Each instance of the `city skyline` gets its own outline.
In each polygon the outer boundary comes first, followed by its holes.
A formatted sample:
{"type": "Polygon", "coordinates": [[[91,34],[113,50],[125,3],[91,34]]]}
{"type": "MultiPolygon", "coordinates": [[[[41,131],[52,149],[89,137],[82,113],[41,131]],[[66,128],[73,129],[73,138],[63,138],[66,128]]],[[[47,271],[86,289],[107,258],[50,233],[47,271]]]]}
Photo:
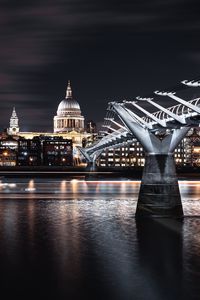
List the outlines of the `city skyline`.
{"type": "MultiPolygon", "coordinates": [[[[72,100],[73,104],[74,102],[77,103],[79,107],[79,105],[75,98],[73,97],[71,87],[71,83],[69,79],[66,86],[65,95],[62,99],[61,97],[60,103],[58,103],[57,108],[55,111],[54,116],[58,111],[59,107],[62,102],[68,99],[72,100]],[[70,90],[71,96],[69,97],[68,93],[68,89],[70,86],[70,90]]],[[[53,118],[52,125],[51,127],[47,127],[50,128],[46,131],[50,133],[51,133],[55,131],[55,122],[54,120],[55,116],[53,118]]],[[[17,107],[13,106],[11,115],[10,116],[10,120],[11,120],[13,116],[13,112],[17,118],[17,122],[20,122],[19,118],[16,115],[16,108],[17,107]]],[[[85,128],[86,131],[87,123],[88,122],[92,122],[95,124],[96,124],[93,120],[89,119],[85,120],[86,124],[84,126],[83,124],[83,129],[85,128]]],[[[39,128],[36,123],[34,123],[32,128],[34,129],[32,131],[42,131],[40,130],[36,130],[39,128]]],[[[5,124],[4,128],[1,128],[1,132],[3,130],[9,131],[9,124],[7,124],[7,128],[5,124]]],[[[17,124],[18,129],[19,131],[19,127],[23,131],[24,128],[27,128],[26,125],[22,127],[21,128],[20,124],[17,124]]],[[[27,132],[28,132],[32,130],[27,130],[27,132]]],[[[84,117],[82,117],[83,119],[84,121],[84,117]]],[[[10,133],[11,135],[13,134],[11,133],[10,133]]],[[[49,123],[48,120],[47,122],[49,123]]],[[[44,129],[43,131],[45,131],[44,129]]]]}
{"type": "Polygon", "coordinates": [[[58,104],[64,97],[67,80],[71,79],[75,98],[80,104],[85,119],[94,119],[97,123],[103,120],[108,101],[113,100],[132,99],[139,94],[143,96],[157,89],[169,86],[184,79],[189,79],[199,75],[199,45],[198,40],[200,28],[197,6],[197,1],[155,1],[116,1],[57,1],[44,0],[38,1],[21,2],[21,4],[7,3],[3,0],[0,5],[0,18],[1,22],[0,39],[1,43],[0,56],[1,69],[0,74],[0,105],[1,113],[0,128],[7,126],[14,105],[20,118],[20,126],[25,130],[34,130],[36,117],[38,130],[50,131],[52,127],[52,117],[58,104]]]}

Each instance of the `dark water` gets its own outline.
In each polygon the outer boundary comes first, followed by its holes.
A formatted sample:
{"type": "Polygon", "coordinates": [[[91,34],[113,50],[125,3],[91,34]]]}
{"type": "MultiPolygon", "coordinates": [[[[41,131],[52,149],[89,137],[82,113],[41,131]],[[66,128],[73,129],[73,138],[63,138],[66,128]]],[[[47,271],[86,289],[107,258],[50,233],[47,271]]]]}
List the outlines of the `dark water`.
{"type": "Polygon", "coordinates": [[[200,299],[200,182],[188,181],[180,182],[184,211],[186,216],[183,222],[168,220],[160,220],[136,222],[134,218],[139,181],[118,181],[112,182],[100,181],[28,179],[9,180],[1,180],[0,187],[0,287],[1,299],[131,299],[163,299],[200,299]]]}

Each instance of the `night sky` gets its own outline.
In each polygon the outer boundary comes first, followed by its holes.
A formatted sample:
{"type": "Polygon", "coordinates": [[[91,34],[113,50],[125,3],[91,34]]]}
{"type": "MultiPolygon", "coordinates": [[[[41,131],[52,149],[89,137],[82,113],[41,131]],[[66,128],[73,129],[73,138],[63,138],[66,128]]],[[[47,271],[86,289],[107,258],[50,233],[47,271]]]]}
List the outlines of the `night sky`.
{"type": "Polygon", "coordinates": [[[200,11],[198,7],[198,1],[186,0],[126,0],[120,1],[98,0],[26,0],[16,1],[0,0],[0,129],[8,127],[9,119],[14,105],[19,117],[21,131],[52,130],[53,124],[52,118],[56,113],[58,104],[65,96],[67,80],[71,79],[74,97],[80,104],[82,112],[86,119],[92,119],[98,123],[103,120],[108,100],[132,99],[139,94],[143,96],[156,89],[172,86],[181,80],[200,76],[200,11]]]}

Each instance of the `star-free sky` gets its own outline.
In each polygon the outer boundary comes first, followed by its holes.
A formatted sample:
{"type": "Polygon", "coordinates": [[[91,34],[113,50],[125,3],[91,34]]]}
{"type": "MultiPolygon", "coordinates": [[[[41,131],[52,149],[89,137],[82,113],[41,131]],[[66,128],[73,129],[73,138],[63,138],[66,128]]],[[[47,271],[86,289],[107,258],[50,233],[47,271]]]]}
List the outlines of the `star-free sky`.
{"type": "Polygon", "coordinates": [[[0,129],[8,127],[9,119],[14,105],[19,118],[21,130],[46,130],[51,131],[53,126],[53,117],[56,113],[58,104],[65,96],[65,92],[68,79],[71,80],[74,97],[79,102],[83,115],[88,119],[92,119],[98,123],[102,121],[107,107],[107,102],[111,100],[134,99],[138,94],[142,96],[157,89],[173,85],[184,79],[189,79],[200,75],[200,10],[198,6],[198,1],[187,0],[63,0],[0,0],[0,129]]]}

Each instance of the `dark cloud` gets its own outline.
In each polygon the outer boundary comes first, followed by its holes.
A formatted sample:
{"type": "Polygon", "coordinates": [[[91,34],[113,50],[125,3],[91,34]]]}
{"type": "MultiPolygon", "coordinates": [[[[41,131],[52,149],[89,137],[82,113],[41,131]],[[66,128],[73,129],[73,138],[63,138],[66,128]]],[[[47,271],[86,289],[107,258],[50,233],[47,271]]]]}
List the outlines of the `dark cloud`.
{"type": "Polygon", "coordinates": [[[180,79],[198,75],[200,48],[199,39],[200,27],[198,1],[170,0],[154,0],[150,1],[138,0],[112,1],[66,0],[14,1],[0,1],[0,96],[1,118],[0,124],[3,128],[8,124],[9,112],[14,104],[20,117],[22,126],[32,130],[46,129],[52,127],[52,118],[55,113],[60,100],[64,97],[67,79],[71,79],[76,97],[86,118],[93,119],[99,122],[103,118],[107,101],[115,99],[132,98],[138,94],[146,93],[160,86],[171,85],[180,79]]]}

